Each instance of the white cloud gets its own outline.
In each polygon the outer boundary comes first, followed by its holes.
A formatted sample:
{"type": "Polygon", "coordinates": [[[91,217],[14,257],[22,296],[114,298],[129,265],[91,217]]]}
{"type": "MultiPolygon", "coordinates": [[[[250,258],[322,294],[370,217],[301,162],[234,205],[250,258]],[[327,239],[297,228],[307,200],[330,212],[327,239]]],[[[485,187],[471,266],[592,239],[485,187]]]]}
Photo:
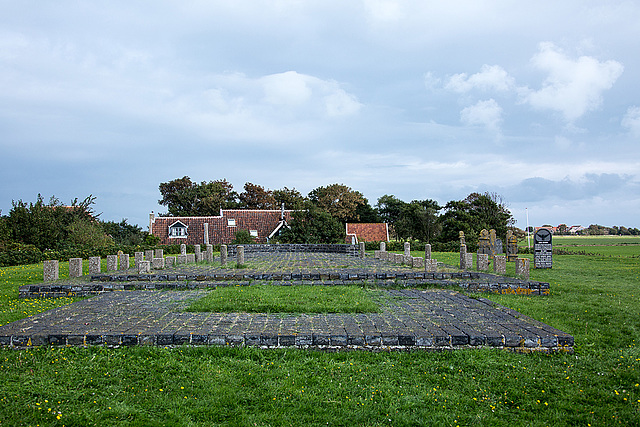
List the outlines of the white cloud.
{"type": "Polygon", "coordinates": [[[312,95],[312,91],[308,84],[310,77],[293,71],[289,71],[284,73],[274,74],[266,76],[261,79],[265,94],[265,100],[269,103],[279,105],[298,106],[308,101],[312,95]]]}
{"type": "Polygon", "coordinates": [[[587,56],[582,56],[577,59],[571,59],[552,43],[541,43],[538,52],[531,60],[532,64],[537,68],[549,74],[539,90],[533,90],[526,88],[522,90],[525,102],[538,109],[549,109],[562,113],[566,121],[573,122],[588,112],[596,109],[601,105],[603,92],[611,88],[623,71],[623,65],[617,61],[611,60],[600,62],[595,58],[587,56]]]}
{"type": "Polygon", "coordinates": [[[640,136],[640,107],[634,106],[633,107],[629,107],[625,115],[622,120],[621,125],[628,129],[629,129],[630,133],[635,136],[640,136]]]}
{"type": "Polygon", "coordinates": [[[502,109],[494,99],[490,99],[485,101],[478,101],[475,105],[464,108],[460,114],[460,118],[463,123],[467,125],[480,125],[494,131],[498,131],[502,118],[502,109]]]}
{"type": "Polygon", "coordinates": [[[501,67],[497,65],[485,65],[482,66],[481,71],[468,77],[466,73],[455,74],[449,78],[448,82],[445,86],[446,89],[459,93],[464,93],[473,89],[505,91],[511,90],[515,85],[514,79],[501,67]]]}

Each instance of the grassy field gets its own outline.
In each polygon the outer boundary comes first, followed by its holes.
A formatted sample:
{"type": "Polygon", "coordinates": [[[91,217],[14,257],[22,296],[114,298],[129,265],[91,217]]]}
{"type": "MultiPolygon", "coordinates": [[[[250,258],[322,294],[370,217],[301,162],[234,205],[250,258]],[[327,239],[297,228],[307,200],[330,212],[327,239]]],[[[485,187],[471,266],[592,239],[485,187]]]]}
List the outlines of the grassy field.
{"type": "MultiPolygon", "coordinates": [[[[332,425],[528,425],[640,426],[640,261],[631,247],[618,257],[571,255],[555,256],[553,270],[532,270],[531,278],[552,283],[551,297],[489,295],[491,299],[574,335],[576,354],[516,354],[494,349],[433,353],[377,353],[355,352],[331,353],[290,349],[274,350],[219,348],[35,348],[27,350],[0,349],[0,425],[116,425],[239,425],[243,426],[332,425]]],[[[41,265],[0,269],[2,323],[39,311],[44,305],[29,309],[30,303],[16,301],[18,285],[41,280],[41,265]]],[[[439,260],[455,265],[458,254],[434,254],[439,260]]],[[[45,304],[58,305],[69,301],[54,301],[45,304]]]]}

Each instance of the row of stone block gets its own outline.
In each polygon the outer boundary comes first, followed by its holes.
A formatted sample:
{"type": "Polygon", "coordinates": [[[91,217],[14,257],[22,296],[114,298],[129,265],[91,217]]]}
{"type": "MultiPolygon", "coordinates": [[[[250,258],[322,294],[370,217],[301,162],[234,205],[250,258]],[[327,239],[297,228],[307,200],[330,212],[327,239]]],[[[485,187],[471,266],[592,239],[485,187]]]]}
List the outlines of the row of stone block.
{"type": "Polygon", "coordinates": [[[433,272],[437,271],[438,261],[430,258],[430,251],[429,254],[429,258],[415,257],[411,256],[409,250],[409,254],[401,254],[385,251],[387,250],[376,250],[374,253],[374,258],[397,264],[407,265],[413,268],[423,268],[429,272],[433,272]]]}
{"type": "MultiPolygon", "coordinates": [[[[515,258],[515,271],[516,275],[520,276],[527,280],[530,278],[530,261],[526,258],[515,258]]],[[[460,245],[460,268],[464,270],[473,268],[473,255],[466,252],[466,245],[460,245]]],[[[495,255],[493,259],[493,271],[497,274],[505,274],[506,272],[507,255],[495,255]]],[[[476,271],[489,271],[489,254],[478,253],[476,259],[476,271]]]]}

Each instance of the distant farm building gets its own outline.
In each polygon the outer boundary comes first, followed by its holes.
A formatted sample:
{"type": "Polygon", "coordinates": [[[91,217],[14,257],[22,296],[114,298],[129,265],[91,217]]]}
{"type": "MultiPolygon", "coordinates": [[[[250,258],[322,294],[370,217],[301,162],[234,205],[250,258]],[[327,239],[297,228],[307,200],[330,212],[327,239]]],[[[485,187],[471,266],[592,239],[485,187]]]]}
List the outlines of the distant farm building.
{"type": "Polygon", "coordinates": [[[362,242],[389,241],[388,225],[385,223],[346,223],[346,244],[355,244],[362,242]]]}

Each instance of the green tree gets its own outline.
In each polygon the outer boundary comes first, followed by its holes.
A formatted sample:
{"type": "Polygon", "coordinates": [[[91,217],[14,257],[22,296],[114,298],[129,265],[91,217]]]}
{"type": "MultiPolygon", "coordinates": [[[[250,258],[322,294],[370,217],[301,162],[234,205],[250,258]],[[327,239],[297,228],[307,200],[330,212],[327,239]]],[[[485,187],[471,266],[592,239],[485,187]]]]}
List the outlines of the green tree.
{"type": "Polygon", "coordinates": [[[292,218],[289,229],[285,229],[280,235],[280,240],[285,243],[344,243],[345,233],[344,226],[327,212],[322,210],[312,202],[306,202],[302,210],[298,210],[292,214],[292,218]]]}
{"type": "Polygon", "coordinates": [[[208,182],[204,181],[200,184],[192,182],[188,175],[182,178],[159,184],[159,190],[162,196],[158,203],[168,208],[168,214],[172,216],[204,216],[219,215],[220,209],[227,209],[234,208],[238,206],[237,200],[238,196],[233,190],[233,185],[224,179],[208,182]]]}
{"type": "Polygon", "coordinates": [[[241,208],[250,209],[276,209],[278,206],[272,191],[268,190],[261,186],[247,182],[244,186],[244,192],[240,193],[239,198],[241,208]]]}
{"type": "Polygon", "coordinates": [[[122,245],[133,246],[145,244],[145,242],[148,232],[143,231],[139,226],[127,223],[127,219],[123,219],[118,223],[112,221],[104,222],[101,224],[105,233],[112,238],[113,242],[117,245],[122,245]]]}
{"type": "Polygon", "coordinates": [[[255,239],[250,235],[249,231],[240,229],[236,232],[233,239],[232,244],[237,244],[241,245],[244,244],[251,244],[255,243],[255,239]]]}
{"type": "Polygon", "coordinates": [[[274,190],[272,194],[275,200],[275,204],[277,208],[281,207],[284,202],[284,206],[285,204],[285,209],[292,210],[296,210],[304,208],[305,197],[297,190],[295,188],[291,189],[285,187],[278,190],[274,190]]]}
{"type": "Polygon", "coordinates": [[[321,209],[327,212],[334,218],[343,223],[350,222],[358,222],[359,218],[357,211],[357,207],[365,203],[364,197],[360,192],[352,190],[351,188],[342,184],[333,184],[325,187],[319,187],[313,190],[309,194],[309,199],[317,206],[321,209]]]}
{"type": "Polygon", "coordinates": [[[429,242],[435,238],[440,232],[440,225],[438,216],[438,212],[441,208],[436,201],[430,199],[428,200],[415,200],[403,206],[400,217],[396,222],[395,228],[399,238],[413,238],[425,242],[429,242]]]}
{"type": "Polygon", "coordinates": [[[376,207],[380,217],[382,221],[388,224],[394,225],[401,217],[403,210],[407,204],[407,203],[399,199],[393,195],[384,195],[379,198],[378,199],[376,207]]]}
{"type": "Polygon", "coordinates": [[[356,215],[358,218],[360,223],[377,223],[381,222],[381,218],[378,212],[375,208],[370,205],[368,199],[364,198],[364,203],[357,205],[356,210],[356,215]]]}
{"type": "Polygon", "coordinates": [[[50,198],[49,203],[45,203],[42,195],[38,194],[36,203],[27,203],[21,200],[12,202],[12,208],[6,220],[6,224],[9,230],[10,239],[15,242],[34,245],[42,251],[49,249],[59,249],[66,245],[73,244],[75,237],[71,237],[74,233],[85,232],[88,228],[78,225],[82,222],[89,224],[97,224],[97,217],[94,213],[91,206],[95,203],[95,197],[90,195],[81,202],[76,198],[67,206],[63,205],[54,195],[50,198]]]}

